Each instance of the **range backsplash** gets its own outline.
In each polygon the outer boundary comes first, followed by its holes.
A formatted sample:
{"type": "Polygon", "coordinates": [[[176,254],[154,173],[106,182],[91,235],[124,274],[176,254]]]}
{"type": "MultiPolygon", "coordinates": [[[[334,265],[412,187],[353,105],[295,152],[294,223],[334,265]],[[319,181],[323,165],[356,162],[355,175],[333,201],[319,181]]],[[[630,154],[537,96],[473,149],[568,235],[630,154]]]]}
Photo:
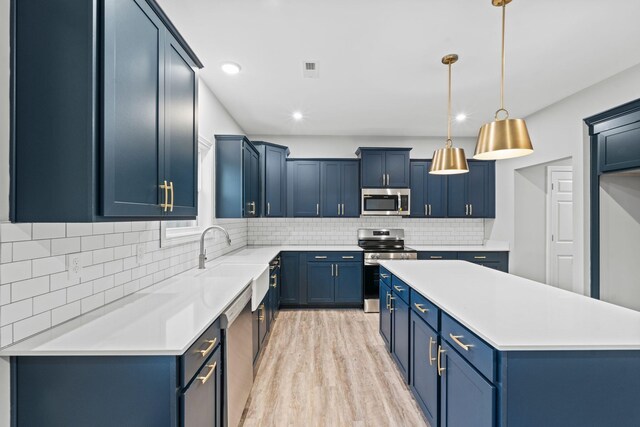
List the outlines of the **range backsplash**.
{"type": "Polygon", "coordinates": [[[483,245],[485,234],[484,219],[404,219],[400,217],[365,217],[359,218],[263,218],[248,219],[248,239],[249,245],[263,245],[282,244],[301,245],[318,244],[357,245],[357,228],[404,228],[406,245],[483,245]]]}

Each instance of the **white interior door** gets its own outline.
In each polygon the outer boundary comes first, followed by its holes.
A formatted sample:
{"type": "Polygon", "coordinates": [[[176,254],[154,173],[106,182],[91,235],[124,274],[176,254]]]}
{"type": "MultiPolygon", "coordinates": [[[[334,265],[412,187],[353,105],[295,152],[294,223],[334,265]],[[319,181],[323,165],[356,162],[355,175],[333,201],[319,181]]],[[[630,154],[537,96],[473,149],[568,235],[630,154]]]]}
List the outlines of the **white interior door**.
{"type": "Polygon", "coordinates": [[[554,286],[569,290],[573,290],[573,208],[572,167],[568,166],[548,166],[547,197],[548,204],[547,209],[547,283],[554,286]]]}

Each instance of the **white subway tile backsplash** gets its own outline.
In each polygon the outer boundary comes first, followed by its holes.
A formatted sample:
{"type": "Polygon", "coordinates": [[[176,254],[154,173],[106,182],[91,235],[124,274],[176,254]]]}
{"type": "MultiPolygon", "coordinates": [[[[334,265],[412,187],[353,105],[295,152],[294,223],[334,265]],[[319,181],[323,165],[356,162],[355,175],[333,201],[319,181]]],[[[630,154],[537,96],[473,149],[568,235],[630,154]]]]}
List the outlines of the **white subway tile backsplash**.
{"type": "Polygon", "coordinates": [[[1,306],[0,307],[0,326],[4,326],[8,324],[16,322],[20,320],[32,316],[32,301],[28,299],[17,302],[1,306]]]}
{"type": "Polygon", "coordinates": [[[81,313],[85,313],[93,310],[103,305],[104,305],[104,293],[99,293],[86,298],[81,300],[81,313]]]}
{"type": "Polygon", "coordinates": [[[74,285],[79,284],[80,282],[79,278],[71,279],[69,277],[68,272],[64,271],[64,272],[53,274],[50,277],[50,285],[51,291],[62,289],[74,285]]]}
{"type": "Polygon", "coordinates": [[[20,261],[30,259],[41,258],[50,256],[51,252],[51,240],[32,240],[34,241],[19,242],[13,243],[13,261],[20,261]]]}
{"type": "Polygon", "coordinates": [[[51,314],[52,326],[54,326],[78,316],[81,314],[81,301],[76,301],[51,310],[51,314]]]}
{"type": "Polygon", "coordinates": [[[1,243],[0,246],[0,264],[3,263],[7,263],[12,261],[12,243],[1,243]]]}
{"type": "Polygon", "coordinates": [[[47,311],[42,313],[17,322],[13,326],[13,335],[14,341],[18,341],[27,337],[35,334],[51,327],[51,312],[47,311]]]}
{"type": "Polygon", "coordinates": [[[50,275],[55,273],[62,272],[66,270],[66,257],[63,255],[60,256],[50,257],[32,260],[32,273],[33,277],[37,277],[46,275],[50,275]]]}
{"type": "Polygon", "coordinates": [[[38,314],[45,311],[48,311],[66,304],[66,290],[62,289],[57,291],[52,292],[42,295],[38,296],[33,299],[33,314],[38,314]]]}
{"type": "Polygon", "coordinates": [[[66,237],[72,237],[87,236],[92,234],[93,227],[93,223],[66,223],[67,232],[66,237]]]}
{"type": "Polygon", "coordinates": [[[114,248],[107,248],[105,249],[97,250],[93,251],[93,263],[96,263],[95,264],[108,262],[114,260],[114,248]]]}
{"type": "Polygon", "coordinates": [[[116,260],[112,262],[108,262],[104,264],[104,274],[107,275],[112,275],[116,273],[121,272],[123,269],[123,261],[121,260],[116,260]]]}
{"type": "Polygon", "coordinates": [[[92,233],[95,235],[100,234],[106,234],[113,233],[115,225],[112,223],[105,222],[103,223],[93,223],[93,229],[92,233]]]}
{"type": "Polygon", "coordinates": [[[80,237],[71,237],[73,238],[56,239],[52,240],[51,249],[52,255],[56,255],[67,254],[71,253],[80,252],[80,237]]]}
{"type": "Polygon", "coordinates": [[[4,284],[27,279],[32,277],[31,261],[22,261],[20,262],[16,262],[4,264],[0,265],[0,284],[4,284]]]}
{"type": "Polygon", "coordinates": [[[105,236],[105,240],[104,243],[105,247],[114,247],[123,245],[123,233],[118,233],[116,234],[110,234],[105,236]]]}
{"type": "Polygon", "coordinates": [[[93,292],[95,293],[102,292],[106,290],[114,287],[114,276],[108,276],[95,280],[93,283],[93,292]]]}
{"type": "Polygon", "coordinates": [[[9,345],[13,342],[13,325],[8,325],[1,328],[0,329],[0,347],[3,347],[9,345]]]}
{"type": "Polygon", "coordinates": [[[7,223],[2,223],[0,226],[0,238],[2,242],[28,241],[32,239],[32,224],[28,223],[15,224],[7,223]]]}
{"type": "Polygon", "coordinates": [[[124,288],[123,286],[119,286],[107,290],[104,292],[105,298],[105,304],[114,301],[123,297],[124,295],[124,288]]]}
{"type": "Polygon", "coordinates": [[[37,278],[11,283],[11,292],[12,302],[14,302],[39,295],[49,292],[49,286],[50,280],[49,276],[43,276],[37,278]]]}
{"type": "Polygon", "coordinates": [[[100,234],[101,235],[87,236],[81,238],[81,249],[83,252],[88,251],[105,248],[104,247],[105,236],[100,234]]]}
{"type": "Polygon", "coordinates": [[[43,239],[62,238],[66,236],[66,227],[64,223],[34,223],[32,226],[32,238],[35,240],[39,239],[43,239]]]}
{"type": "Polygon", "coordinates": [[[67,288],[67,302],[72,302],[89,296],[93,294],[93,282],[87,282],[79,285],[71,286],[67,288]]]}
{"type": "Polygon", "coordinates": [[[0,286],[0,306],[2,305],[9,304],[11,301],[11,284],[6,284],[8,285],[4,285],[0,286]]]}
{"type": "Polygon", "coordinates": [[[81,281],[84,282],[92,281],[104,275],[104,264],[96,264],[89,267],[83,267],[81,275],[81,281]]]}

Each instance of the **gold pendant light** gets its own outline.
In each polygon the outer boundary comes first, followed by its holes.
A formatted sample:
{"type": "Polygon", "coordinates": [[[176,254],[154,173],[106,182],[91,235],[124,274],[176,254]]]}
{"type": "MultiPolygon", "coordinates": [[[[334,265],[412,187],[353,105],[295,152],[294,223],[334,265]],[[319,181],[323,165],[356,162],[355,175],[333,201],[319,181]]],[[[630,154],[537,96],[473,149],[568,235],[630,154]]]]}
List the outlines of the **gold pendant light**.
{"type": "Polygon", "coordinates": [[[505,39],[506,5],[513,0],[491,0],[494,6],[502,8],[502,48],[501,83],[501,100],[500,109],[496,111],[494,121],[483,125],[480,130],[474,155],[474,159],[485,160],[496,160],[520,157],[533,153],[533,149],[525,121],[522,119],[510,119],[508,111],[504,107],[505,54],[505,39]],[[502,112],[504,114],[504,118],[499,118],[502,112]]]}
{"type": "Polygon", "coordinates": [[[439,175],[447,175],[465,173],[469,172],[469,170],[465,154],[463,148],[456,148],[452,146],[451,131],[451,125],[452,121],[451,112],[451,100],[452,96],[451,81],[451,67],[458,59],[458,55],[454,54],[450,54],[442,57],[442,63],[448,66],[448,77],[449,81],[448,90],[448,108],[447,112],[448,122],[447,138],[445,148],[438,149],[434,153],[429,173],[439,175]]]}

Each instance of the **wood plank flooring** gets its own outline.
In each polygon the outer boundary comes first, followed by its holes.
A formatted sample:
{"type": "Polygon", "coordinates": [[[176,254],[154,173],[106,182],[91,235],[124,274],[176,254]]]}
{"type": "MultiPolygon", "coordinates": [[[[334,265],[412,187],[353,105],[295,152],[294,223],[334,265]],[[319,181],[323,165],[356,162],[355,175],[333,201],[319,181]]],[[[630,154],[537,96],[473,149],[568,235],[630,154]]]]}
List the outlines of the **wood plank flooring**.
{"type": "Polygon", "coordinates": [[[378,314],[366,314],[361,310],[281,310],[276,321],[262,359],[244,415],[244,426],[410,426],[414,427],[428,426],[402,377],[394,365],[378,332],[378,314]]]}

